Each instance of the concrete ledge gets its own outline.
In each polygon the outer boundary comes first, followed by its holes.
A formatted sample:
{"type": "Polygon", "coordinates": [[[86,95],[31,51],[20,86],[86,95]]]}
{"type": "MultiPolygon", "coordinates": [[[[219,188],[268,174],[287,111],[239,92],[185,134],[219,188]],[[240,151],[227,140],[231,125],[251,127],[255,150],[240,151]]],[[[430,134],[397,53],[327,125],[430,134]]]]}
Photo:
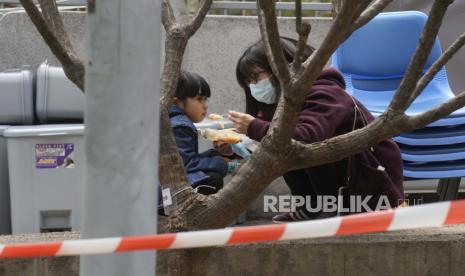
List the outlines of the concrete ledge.
{"type": "MultiPolygon", "coordinates": [[[[350,236],[335,238],[326,238],[243,245],[226,247],[217,247],[212,250],[210,257],[205,265],[209,267],[208,275],[363,275],[463,275],[465,270],[465,225],[459,225],[450,227],[413,230],[350,236]]],[[[37,276],[60,275],[78,275],[79,265],[79,257],[62,257],[58,258],[47,258],[0,260],[0,275],[33,275],[37,276]]],[[[67,239],[76,239],[80,236],[78,232],[71,233],[56,233],[37,235],[0,236],[0,243],[32,242],[39,241],[57,241],[67,239]]],[[[157,275],[167,275],[166,258],[171,251],[159,251],[157,261],[157,275]]]]}

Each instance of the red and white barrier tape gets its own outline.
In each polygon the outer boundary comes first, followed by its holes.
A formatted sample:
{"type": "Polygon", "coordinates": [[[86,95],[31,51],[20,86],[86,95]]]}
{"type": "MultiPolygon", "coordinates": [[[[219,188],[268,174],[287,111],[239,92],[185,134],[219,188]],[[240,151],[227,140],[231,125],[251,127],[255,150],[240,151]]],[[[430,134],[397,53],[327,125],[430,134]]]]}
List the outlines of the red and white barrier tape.
{"type": "Polygon", "coordinates": [[[98,254],[122,252],[141,250],[158,250],[230,245],[245,243],[263,242],[347,235],[429,227],[436,227],[453,224],[465,223],[465,200],[457,200],[457,201],[428,204],[406,208],[400,208],[392,210],[361,214],[310,221],[306,221],[283,224],[228,228],[223,229],[153,235],[80,240],[73,240],[60,242],[13,244],[0,245],[0,258],[17,258],[98,254]]]}

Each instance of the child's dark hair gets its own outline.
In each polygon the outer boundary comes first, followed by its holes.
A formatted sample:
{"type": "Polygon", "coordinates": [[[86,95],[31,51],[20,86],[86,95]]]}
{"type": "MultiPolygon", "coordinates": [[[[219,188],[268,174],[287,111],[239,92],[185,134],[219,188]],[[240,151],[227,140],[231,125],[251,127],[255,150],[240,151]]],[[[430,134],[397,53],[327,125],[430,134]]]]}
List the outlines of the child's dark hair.
{"type": "Polygon", "coordinates": [[[201,96],[210,97],[211,93],[210,88],[208,84],[204,78],[197,74],[190,72],[185,71],[181,71],[177,87],[175,96],[180,100],[184,100],[189,97],[192,98],[197,96],[201,96]]]}
{"type": "MultiPolygon", "coordinates": [[[[272,70],[266,56],[264,42],[260,40],[248,47],[239,59],[236,68],[236,77],[239,84],[245,91],[246,99],[246,113],[250,114],[255,117],[257,116],[259,111],[262,111],[262,116],[269,120],[273,115],[276,105],[270,105],[259,102],[252,97],[248,86],[247,79],[254,78],[255,72],[254,72],[256,65],[272,75],[272,70]]],[[[283,52],[285,58],[288,63],[292,62],[295,56],[297,49],[297,41],[294,39],[286,37],[280,37],[280,42],[283,52]]],[[[315,49],[307,44],[304,50],[303,60],[309,57],[315,49]]]]}

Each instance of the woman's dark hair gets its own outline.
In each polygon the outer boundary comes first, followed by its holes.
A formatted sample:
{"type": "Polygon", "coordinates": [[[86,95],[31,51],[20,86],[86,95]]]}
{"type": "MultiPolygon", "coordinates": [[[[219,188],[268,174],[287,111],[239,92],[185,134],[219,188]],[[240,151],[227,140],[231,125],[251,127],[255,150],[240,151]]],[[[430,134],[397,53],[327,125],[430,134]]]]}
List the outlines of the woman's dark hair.
{"type": "Polygon", "coordinates": [[[197,96],[201,96],[210,97],[211,93],[210,88],[208,84],[204,78],[197,74],[190,72],[185,71],[181,71],[175,95],[179,100],[185,100],[187,97],[192,98],[197,96]]]}
{"type": "MultiPolygon", "coordinates": [[[[244,89],[246,97],[246,113],[247,113],[255,117],[261,112],[261,116],[270,121],[275,111],[276,105],[274,104],[270,105],[259,102],[252,97],[247,80],[254,79],[256,73],[257,67],[264,70],[270,74],[272,74],[272,70],[266,56],[264,42],[260,40],[248,47],[239,59],[236,68],[236,77],[240,86],[244,89]]],[[[297,50],[297,41],[294,39],[286,37],[280,37],[280,41],[284,56],[288,63],[291,63],[294,59],[295,54],[297,50]]],[[[305,60],[313,53],[314,48],[308,45],[305,47],[303,59],[305,60]]]]}

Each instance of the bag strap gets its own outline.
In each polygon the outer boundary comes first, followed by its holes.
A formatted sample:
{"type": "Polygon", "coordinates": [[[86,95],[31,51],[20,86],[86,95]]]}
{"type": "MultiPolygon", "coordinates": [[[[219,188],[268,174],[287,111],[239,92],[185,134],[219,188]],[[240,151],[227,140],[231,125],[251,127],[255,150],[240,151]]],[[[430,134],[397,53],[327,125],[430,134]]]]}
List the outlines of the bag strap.
{"type": "MultiPolygon", "coordinates": [[[[354,116],[352,130],[350,131],[354,131],[356,127],[357,115],[358,113],[361,116],[363,125],[364,126],[368,125],[368,121],[360,108],[355,100],[352,95],[349,95],[354,105],[354,116]]],[[[349,156],[348,159],[347,166],[347,170],[346,177],[347,175],[346,182],[346,187],[348,187],[350,180],[351,174],[350,176],[350,171],[352,156],[349,156]]],[[[373,153],[374,149],[373,146],[372,148],[371,146],[370,149],[373,153]]]]}

